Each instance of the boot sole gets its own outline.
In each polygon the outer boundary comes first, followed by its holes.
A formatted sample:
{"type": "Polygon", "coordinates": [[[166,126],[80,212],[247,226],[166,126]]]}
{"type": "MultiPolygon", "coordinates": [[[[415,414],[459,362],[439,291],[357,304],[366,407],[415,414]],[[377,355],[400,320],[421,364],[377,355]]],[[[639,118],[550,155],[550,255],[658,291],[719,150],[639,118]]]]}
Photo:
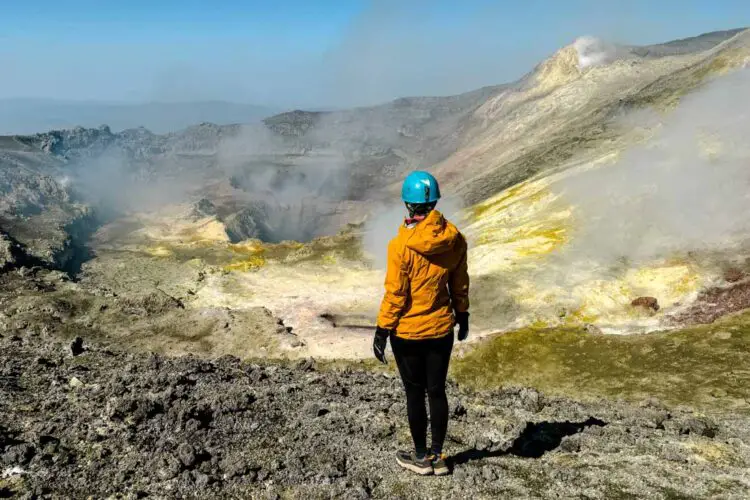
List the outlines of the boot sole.
{"type": "Polygon", "coordinates": [[[434,473],[434,475],[439,476],[444,476],[449,474],[450,472],[449,468],[447,466],[445,467],[439,468],[435,468],[433,469],[434,473]]]}
{"type": "Polygon", "coordinates": [[[413,464],[406,462],[402,461],[398,456],[396,460],[398,464],[403,468],[420,475],[424,476],[433,474],[433,468],[427,468],[419,467],[413,464]]]}

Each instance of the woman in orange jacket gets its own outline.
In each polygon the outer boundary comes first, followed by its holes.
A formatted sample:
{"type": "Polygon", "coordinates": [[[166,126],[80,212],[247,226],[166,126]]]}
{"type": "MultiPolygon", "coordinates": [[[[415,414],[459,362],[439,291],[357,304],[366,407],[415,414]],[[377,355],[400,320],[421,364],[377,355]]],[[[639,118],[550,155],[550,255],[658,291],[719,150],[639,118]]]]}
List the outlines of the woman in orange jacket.
{"type": "Polygon", "coordinates": [[[408,421],[415,449],[411,452],[399,451],[396,456],[397,464],[420,475],[443,475],[449,472],[442,449],[446,434],[449,414],[445,385],[453,342],[454,325],[459,325],[458,340],[463,341],[468,336],[469,282],[467,267],[467,244],[462,234],[435,209],[440,193],[437,181],[430,173],[416,171],[407,176],[402,189],[402,198],[406,205],[409,215],[396,236],[389,244],[385,291],[380,310],[373,346],[376,358],[385,364],[385,348],[389,338],[406,393],[408,421]],[[432,442],[429,450],[426,443],[427,415],[425,404],[425,393],[429,401],[430,421],[432,442]]]}

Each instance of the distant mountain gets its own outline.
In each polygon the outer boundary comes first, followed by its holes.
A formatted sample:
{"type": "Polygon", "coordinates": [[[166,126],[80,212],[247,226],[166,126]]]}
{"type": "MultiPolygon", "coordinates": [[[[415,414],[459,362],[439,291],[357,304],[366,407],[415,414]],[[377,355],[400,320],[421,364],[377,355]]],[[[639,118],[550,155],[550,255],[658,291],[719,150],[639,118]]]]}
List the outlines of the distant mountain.
{"type": "Polygon", "coordinates": [[[90,101],[74,101],[39,99],[0,99],[0,135],[30,134],[49,130],[71,128],[76,126],[91,127],[107,124],[114,132],[132,128],[144,127],[155,133],[164,133],[176,131],[198,123],[207,122],[219,124],[254,123],[281,110],[275,108],[222,101],[128,103],[114,103],[90,101]]]}

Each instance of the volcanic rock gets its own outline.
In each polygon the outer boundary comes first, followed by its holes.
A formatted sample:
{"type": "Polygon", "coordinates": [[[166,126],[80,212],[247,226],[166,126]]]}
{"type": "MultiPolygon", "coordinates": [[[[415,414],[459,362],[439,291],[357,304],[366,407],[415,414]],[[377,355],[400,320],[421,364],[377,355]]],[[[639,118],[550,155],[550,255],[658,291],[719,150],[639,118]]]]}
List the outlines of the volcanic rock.
{"type": "Polygon", "coordinates": [[[664,479],[678,495],[710,496],[717,476],[729,478],[726,493],[739,498],[750,494],[746,481],[750,462],[750,421],[741,415],[707,417],[686,409],[662,409],[607,402],[583,402],[545,396],[525,387],[481,393],[449,386],[449,399],[453,409],[447,446],[455,472],[448,483],[414,477],[398,468],[391,459],[394,448],[410,446],[402,388],[397,377],[378,377],[365,370],[307,372],[288,365],[249,364],[227,356],[212,361],[189,355],[176,358],[127,353],[89,343],[85,357],[62,356],[58,366],[42,366],[32,360],[58,355],[67,343],[25,335],[19,343],[5,336],[0,340],[0,459],[6,468],[23,467],[22,480],[0,484],[19,496],[44,491],[57,497],[132,495],[259,497],[268,494],[343,498],[444,497],[452,498],[508,496],[554,498],[560,495],[611,498],[611,491],[629,491],[637,497],[659,497],[664,479]],[[53,383],[83,367],[91,383],[73,394],[66,384],[53,383]],[[23,379],[23,389],[9,382],[8,375],[23,379]],[[675,480],[689,475],[689,483],[675,480]]]}
{"type": "Polygon", "coordinates": [[[660,307],[656,298],[652,297],[638,297],[631,302],[631,306],[635,307],[639,307],[656,312],[660,307]]]}
{"type": "Polygon", "coordinates": [[[746,273],[738,268],[730,268],[725,271],[723,276],[725,281],[729,283],[735,283],[742,280],[746,277],[746,273]]]}

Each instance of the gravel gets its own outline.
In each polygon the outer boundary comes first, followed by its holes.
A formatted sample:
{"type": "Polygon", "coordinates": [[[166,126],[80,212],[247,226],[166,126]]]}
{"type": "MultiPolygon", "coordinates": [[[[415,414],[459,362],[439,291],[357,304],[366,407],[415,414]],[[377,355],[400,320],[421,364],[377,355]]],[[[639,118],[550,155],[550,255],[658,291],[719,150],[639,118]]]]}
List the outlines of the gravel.
{"type": "Polygon", "coordinates": [[[410,445],[400,380],[354,367],[338,371],[323,370],[310,360],[291,364],[254,363],[227,356],[212,360],[189,356],[171,358],[154,354],[126,352],[82,339],[85,349],[71,356],[70,345],[42,333],[19,333],[0,337],[0,497],[49,498],[115,497],[390,498],[584,497],[589,498],[694,498],[699,497],[746,498],[750,493],[750,419],[740,415],[705,415],[686,408],[666,408],[654,399],[637,405],[604,401],[583,402],[550,397],[529,388],[507,388],[480,393],[451,384],[449,391],[452,413],[447,446],[454,472],[446,478],[418,478],[398,468],[392,458],[396,448],[410,445]]]}

